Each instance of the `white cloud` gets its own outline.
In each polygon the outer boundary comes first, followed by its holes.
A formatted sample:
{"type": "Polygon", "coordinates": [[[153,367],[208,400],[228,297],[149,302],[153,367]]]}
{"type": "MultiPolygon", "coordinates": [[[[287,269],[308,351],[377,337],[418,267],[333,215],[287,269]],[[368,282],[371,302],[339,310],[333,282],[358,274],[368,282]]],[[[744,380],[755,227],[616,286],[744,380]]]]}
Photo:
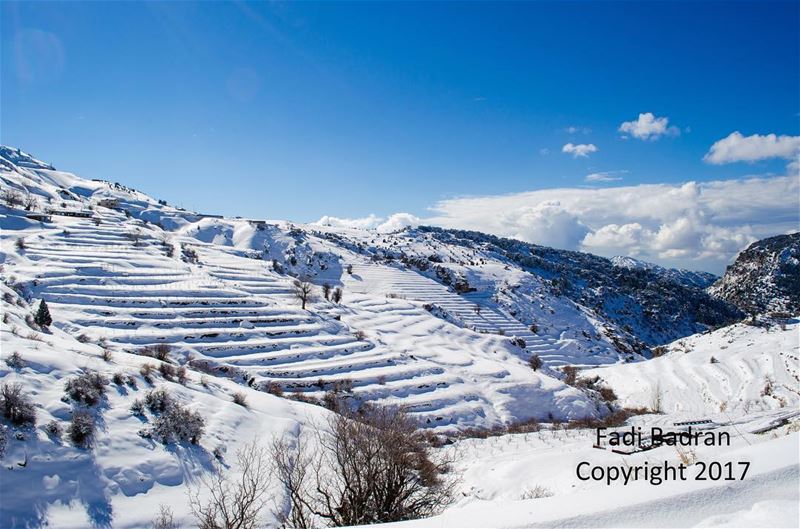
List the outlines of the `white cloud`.
{"type": "Polygon", "coordinates": [[[606,182],[619,181],[623,179],[622,177],[613,175],[623,174],[629,171],[607,171],[597,172],[589,174],[585,177],[585,182],[606,182]]]}
{"type": "Polygon", "coordinates": [[[708,270],[721,273],[737,252],[756,239],[797,230],[800,223],[799,207],[800,181],[795,175],[682,184],[647,184],[606,188],[561,188],[497,196],[458,198],[441,201],[433,209],[435,216],[421,222],[446,227],[477,230],[545,245],[587,251],[608,256],[625,254],[666,265],[708,270]]]}
{"type": "Polygon", "coordinates": [[[417,227],[420,223],[420,219],[417,217],[408,213],[397,213],[392,215],[387,219],[376,227],[377,231],[386,233],[398,231],[408,227],[417,227]]]}
{"type": "Polygon", "coordinates": [[[381,223],[383,219],[372,214],[367,217],[354,219],[348,218],[341,218],[333,216],[324,216],[314,223],[323,226],[364,229],[375,229],[377,225],[381,223]]]}
{"type": "Polygon", "coordinates": [[[550,149],[548,148],[542,148],[539,150],[539,154],[542,156],[546,156],[550,154],[550,149]]]}
{"type": "Polygon", "coordinates": [[[333,216],[324,216],[314,223],[318,225],[345,228],[352,228],[370,230],[374,230],[387,233],[397,231],[410,226],[414,227],[420,224],[420,219],[417,217],[408,213],[395,213],[387,218],[379,217],[373,214],[366,217],[351,219],[353,218],[341,218],[333,216]]]}
{"type": "Polygon", "coordinates": [[[669,119],[666,117],[657,117],[652,113],[648,112],[646,113],[640,113],[637,120],[633,121],[623,122],[618,129],[621,133],[629,134],[635,138],[643,140],[655,140],[662,136],[668,135],[671,136],[676,136],[680,134],[680,129],[674,126],[669,126],[669,119]]]}
{"type": "Polygon", "coordinates": [[[713,164],[723,164],[742,161],[751,162],[773,158],[781,158],[796,161],[800,150],[800,136],[794,136],[770,134],[764,135],[755,134],[746,137],[737,131],[714,143],[703,159],[707,162],[713,164]]]}
{"type": "Polygon", "coordinates": [[[591,153],[597,152],[598,148],[593,144],[580,144],[566,143],[562,148],[562,152],[572,154],[574,158],[583,157],[587,157],[591,153]]]}
{"type": "Polygon", "coordinates": [[[582,133],[587,135],[591,133],[591,128],[582,126],[569,126],[564,129],[565,133],[572,134],[582,133]]]}

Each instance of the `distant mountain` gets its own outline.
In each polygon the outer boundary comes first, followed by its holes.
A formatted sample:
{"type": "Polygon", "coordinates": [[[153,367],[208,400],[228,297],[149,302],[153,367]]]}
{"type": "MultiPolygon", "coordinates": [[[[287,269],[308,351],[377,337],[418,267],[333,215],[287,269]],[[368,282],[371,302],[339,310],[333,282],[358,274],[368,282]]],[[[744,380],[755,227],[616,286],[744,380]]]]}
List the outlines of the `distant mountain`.
{"type": "Polygon", "coordinates": [[[787,235],[781,235],[764,239],[751,244],[747,249],[740,253],[732,265],[728,266],[724,275],[708,289],[708,292],[735,305],[747,313],[758,314],[777,311],[790,313],[794,315],[800,313],[800,232],[787,235]]]}
{"type": "Polygon", "coordinates": [[[680,269],[666,268],[656,264],[643,261],[627,256],[616,256],[611,258],[613,265],[617,267],[631,269],[642,269],[651,271],[661,277],[682,285],[688,287],[707,288],[720,278],[710,272],[695,271],[680,269]]]}

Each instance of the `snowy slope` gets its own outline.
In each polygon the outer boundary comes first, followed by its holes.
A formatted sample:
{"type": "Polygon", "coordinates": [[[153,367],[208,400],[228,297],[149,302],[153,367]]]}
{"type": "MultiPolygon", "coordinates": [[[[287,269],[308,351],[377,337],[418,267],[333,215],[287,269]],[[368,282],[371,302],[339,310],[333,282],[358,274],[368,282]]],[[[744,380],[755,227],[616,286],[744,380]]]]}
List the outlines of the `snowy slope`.
{"type": "MultiPolygon", "coordinates": [[[[668,461],[676,465],[681,461],[675,447],[664,447],[630,456],[623,456],[592,448],[592,431],[567,431],[530,433],[459,442],[456,447],[469,463],[465,465],[460,500],[441,515],[429,519],[384,525],[388,527],[532,528],[542,527],[797,527],[800,520],[800,496],[797,485],[800,474],[797,425],[796,419],[792,434],[786,426],[762,435],[751,433],[747,425],[728,428],[732,435],[732,447],[700,447],[694,452],[698,462],[750,462],[748,473],[743,481],[671,481],[653,485],[645,481],[636,481],[629,484],[582,481],[576,478],[576,464],[587,460],[593,465],[640,465],[647,461],[655,465],[668,461]],[[546,497],[536,497],[537,486],[545,489],[546,497]]],[[[692,465],[687,468],[687,476],[695,476],[699,467],[692,465]]]]}
{"type": "Polygon", "coordinates": [[[219,447],[229,462],[238,448],[253,438],[265,440],[274,436],[295,435],[302,425],[327,413],[323,408],[283,399],[248,388],[224,378],[208,377],[191,369],[186,384],[165,380],[157,373],[151,385],[138,373],[143,363],[156,363],[153,359],[116,350],[110,362],[103,361],[101,346],[81,343],[55,326],[50,333],[32,331],[24,321],[31,308],[3,284],[3,310],[7,322],[0,325],[3,361],[0,365],[0,380],[4,383],[20,382],[37,407],[37,427],[8,427],[9,443],[0,468],[0,527],[33,527],[46,524],[51,527],[143,527],[148,525],[160,504],[172,505],[178,519],[189,520],[186,487],[212,468],[213,451],[219,447]],[[77,449],[65,437],[60,440],[44,432],[44,426],[54,420],[65,430],[73,412],[85,407],[63,398],[65,380],[89,369],[96,370],[110,380],[116,372],[134,378],[137,387],[109,383],[106,398],[93,410],[98,423],[93,450],[77,449]],[[165,388],[178,400],[204,417],[206,432],[198,445],[182,444],[165,445],[139,436],[139,431],[150,426],[154,418],[135,416],[130,410],[134,399],[142,399],[152,388],[165,388]],[[249,408],[232,403],[233,392],[245,392],[249,408]],[[23,366],[12,368],[6,362],[15,351],[22,357],[23,366]]]}
{"type": "Polygon", "coordinates": [[[766,328],[738,324],[706,334],[691,336],[669,344],[666,355],[643,363],[616,366],[585,371],[588,376],[597,375],[613,387],[623,405],[652,407],[655,397],[660,394],[661,408],[666,412],[711,416],[733,416],[755,411],[799,407],[800,401],[800,320],[792,319],[783,331],[778,323],[766,328]]]}

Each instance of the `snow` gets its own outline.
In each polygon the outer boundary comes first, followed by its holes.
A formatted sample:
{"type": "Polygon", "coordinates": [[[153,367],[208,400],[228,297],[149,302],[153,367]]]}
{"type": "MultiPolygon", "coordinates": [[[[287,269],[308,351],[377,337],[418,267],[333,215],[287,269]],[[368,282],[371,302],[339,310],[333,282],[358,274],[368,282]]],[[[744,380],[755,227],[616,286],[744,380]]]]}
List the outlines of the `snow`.
{"type": "Polygon", "coordinates": [[[800,403],[798,388],[800,381],[800,332],[800,322],[795,318],[782,330],[777,324],[768,328],[751,326],[743,323],[727,327],[707,334],[688,337],[669,344],[665,355],[647,362],[588,370],[584,373],[588,376],[597,375],[613,388],[624,405],[651,407],[655,394],[660,393],[662,409],[666,412],[710,416],[734,416],[752,411],[797,407],[800,403]],[[763,394],[769,384],[769,394],[763,394]]]}
{"type": "MultiPolygon", "coordinates": [[[[532,418],[551,421],[603,416],[609,409],[593,395],[565,384],[557,368],[574,364],[615,391],[621,405],[651,407],[657,394],[664,413],[633,417],[630,424],[671,426],[675,421],[709,419],[716,428],[734,433],[733,447],[697,450],[700,460],[752,460],[748,479],[723,485],[699,482],[604,486],[575,479],[575,464],[584,459],[600,464],[678,459],[668,446],[628,457],[592,448],[592,431],[544,427],[540,432],[458,440],[442,449],[457,453],[457,501],[438,517],[395,525],[411,527],[708,526],[797,526],[799,320],[768,329],[740,324],[671,342],[664,357],[647,360],[634,335],[603,311],[559,293],[550,274],[525,271],[485,242],[445,243],[421,229],[387,233],[343,227],[205,217],[169,206],[124,185],[81,179],[13,149],[2,148],[1,185],[28,190],[39,199],[39,209],[93,210],[93,219],[54,215],[51,223],[27,220],[25,210],[0,205],[2,304],[0,381],[21,382],[37,408],[36,428],[12,428],[0,471],[0,527],[28,526],[133,528],[147,526],[160,504],[171,505],[183,526],[191,524],[186,491],[212,468],[217,448],[229,466],[237,449],[252,439],[265,443],[276,437],[295,436],[309,423],[325,420],[327,409],[266,393],[272,386],[316,400],[337,384],[352,384],[349,401],[402,405],[426,428],[448,437],[472,428],[496,428],[532,418]],[[141,365],[158,362],[139,353],[146,346],[169,344],[173,361],[189,369],[185,385],[154,374],[155,383],[205,419],[205,433],[199,444],[162,444],[139,435],[154,420],[133,415],[130,405],[152,388],[140,373],[141,365]],[[64,399],[64,381],[91,368],[110,378],[117,372],[135,377],[138,388],[109,384],[106,399],[91,411],[100,425],[91,450],[49,436],[44,426],[54,420],[64,428],[79,405],[64,399]],[[291,291],[296,276],[314,282],[315,297],[304,311],[291,291]],[[27,321],[42,298],[49,304],[54,323],[46,332],[27,321]],[[342,304],[322,299],[320,287],[325,283],[344,289],[342,304]],[[553,496],[525,500],[537,486],[547,488],[553,496]],[[99,206],[101,197],[119,200],[118,210],[99,206]],[[22,368],[7,365],[14,351],[24,359],[22,368]],[[533,354],[545,362],[537,372],[527,365],[533,354]],[[236,391],[246,394],[247,408],[232,402],[236,391]],[[104,347],[113,352],[110,361],[102,360],[104,347]],[[198,261],[183,257],[192,250],[198,261]]],[[[592,295],[621,313],[629,300],[600,288],[592,295]]],[[[682,319],[662,335],[696,328],[682,319]]]]}

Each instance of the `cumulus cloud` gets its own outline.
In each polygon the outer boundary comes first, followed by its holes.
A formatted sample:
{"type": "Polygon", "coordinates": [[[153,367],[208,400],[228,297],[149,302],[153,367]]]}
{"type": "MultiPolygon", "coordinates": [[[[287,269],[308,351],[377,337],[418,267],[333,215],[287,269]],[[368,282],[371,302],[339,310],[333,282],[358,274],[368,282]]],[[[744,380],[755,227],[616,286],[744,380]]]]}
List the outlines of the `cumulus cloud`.
{"type": "Polygon", "coordinates": [[[597,172],[589,174],[585,177],[585,182],[607,182],[618,181],[622,180],[622,176],[614,176],[617,175],[627,173],[627,171],[604,171],[602,172],[597,172]]]}
{"type": "Polygon", "coordinates": [[[327,226],[345,228],[351,228],[369,230],[374,230],[383,233],[388,233],[398,231],[408,227],[417,227],[420,223],[420,219],[412,214],[406,213],[397,213],[386,218],[377,216],[373,214],[366,217],[358,218],[341,218],[333,216],[324,216],[314,223],[321,226],[327,226]]]}
{"type": "Polygon", "coordinates": [[[665,135],[672,136],[676,136],[680,134],[680,129],[674,126],[669,126],[669,119],[666,117],[656,117],[653,113],[648,112],[644,113],[640,113],[637,120],[624,122],[619,126],[618,131],[642,140],[655,140],[665,135]]]}
{"type": "Polygon", "coordinates": [[[420,223],[420,219],[412,214],[406,213],[397,213],[392,215],[387,219],[376,227],[376,231],[388,233],[399,231],[407,227],[417,227],[420,223]]]}
{"type": "Polygon", "coordinates": [[[562,152],[572,154],[574,158],[583,157],[587,157],[591,153],[597,152],[598,148],[593,144],[580,144],[566,143],[562,148],[562,152]]]}
{"type": "MultiPolygon", "coordinates": [[[[753,162],[773,158],[779,158],[796,161],[800,150],[800,136],[794,136],[770,134],[764,135],[755,134],[746,137],[737,131],[714,143],[704,158],[707,163],[716,164],[723,164],[737,162],[753,162]]],[[[797,166],[790,164],[790,169],[797,166]]]]}
{"type": "Polygon", "coordinates": [[[666,265],[708,270],[720,274],[739,251],[752,241],[768,236],[795,231],[800,223],[799,207],[800,181],[796,176],[775,177],[675,184],[647,184],[594,189],[586,188],[561,188],[497,196],[457,198],[441,201],[433,208],[435,215],[422,222],[447,227],[477,230],[549,246],[586,251],[608,256],[624,254],[666,265]]]}

